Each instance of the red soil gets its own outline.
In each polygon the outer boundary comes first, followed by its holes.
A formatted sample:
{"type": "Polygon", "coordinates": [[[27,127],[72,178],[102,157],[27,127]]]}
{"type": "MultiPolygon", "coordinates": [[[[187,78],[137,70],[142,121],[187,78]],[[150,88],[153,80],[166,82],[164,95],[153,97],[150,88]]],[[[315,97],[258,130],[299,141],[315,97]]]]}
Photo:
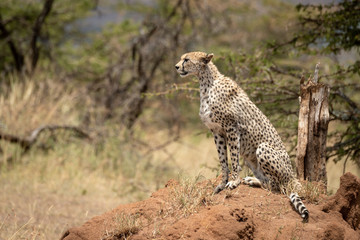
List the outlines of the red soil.
{"type": "MultiPolygon", "coordinates": [[[[94,217],[81,226],[72,228],[65,232],[60,240],[80,240],[123,239],[119,234],[115,234],[119,225],[115,219],[119,214],[124,213],[131,215],[136,214],[141,224],[136,232],[126,239],[213,239],[333,239],[360,240],[360,179],[350,173],[346,173],[341,178],[340,188],[334,196],[329,197],[325,196],[319,205],[311,204],[304,201],[310,213],[309,223],[303,223],[300,215],[295,212],[286,196],[271,193],[262,189],[253,188],[243,185],[232,191],[226,190],[217,195],[211,197],[211,201],[204,199],[197,209],[187,217],[183,216],[184,209],[176,208],[171,203],[174,199],[174,189],[182,187],[175,181],[170,179],[166,187],[155,192],[149,199],[134,203],[121,205],[115,209],[100,216],[94,217]]],[[[214,179],[201,183],[197,187],[205,187],[210,184],[215,185],[218,180],[214,179]]]]}

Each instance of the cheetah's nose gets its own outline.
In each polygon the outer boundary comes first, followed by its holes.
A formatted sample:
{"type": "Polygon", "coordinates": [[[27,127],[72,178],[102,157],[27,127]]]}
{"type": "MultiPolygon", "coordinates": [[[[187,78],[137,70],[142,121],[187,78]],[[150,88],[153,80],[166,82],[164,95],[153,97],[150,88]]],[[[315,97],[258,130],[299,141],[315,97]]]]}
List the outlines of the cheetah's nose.
{"type": "Polygon", "coordinates": [[[175,67],[178,71],[179,67],[179,66],[175,66],[175,67]]]}

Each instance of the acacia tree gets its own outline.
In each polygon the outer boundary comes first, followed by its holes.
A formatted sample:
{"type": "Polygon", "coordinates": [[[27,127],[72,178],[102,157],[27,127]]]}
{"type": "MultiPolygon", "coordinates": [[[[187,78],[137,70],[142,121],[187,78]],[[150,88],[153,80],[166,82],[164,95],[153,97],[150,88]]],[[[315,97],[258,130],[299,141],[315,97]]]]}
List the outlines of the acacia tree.
{"type": "Polygon", "coordinates": [[[30,73],[34,71],[40,59],[53,59],[54,46],[62,40],[65,33],[65,28],[68,24],[84,15],[94,5],[95,1],[88,0],[74,1],[65,0],[59,1],[52,0],[34,1],[8,0],[0,1],[0,47],[2,50],[0,53],[0,72],[10,72],[14,71],[21,72],[25,70],[30,73]]]}

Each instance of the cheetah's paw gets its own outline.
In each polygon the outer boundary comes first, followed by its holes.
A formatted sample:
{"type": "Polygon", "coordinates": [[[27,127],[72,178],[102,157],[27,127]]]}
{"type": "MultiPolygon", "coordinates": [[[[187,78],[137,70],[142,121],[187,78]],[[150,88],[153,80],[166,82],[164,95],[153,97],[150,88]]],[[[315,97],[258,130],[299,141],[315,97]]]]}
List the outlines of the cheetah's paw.
{"type": "Polygon", "coordinates": [[[257,178],[253,177],[248,177],[250,176],[243,178],[243,183],[250,186],[259,186],[260,188],[261,184],[261,183],[257,178]]]}
{"type": "Polygon", "coordinates": [[[225,187],[231,189],[235,189],[240,183],[240,181],[235,181],[237,180],[233,181],[229,181],[226,185],[225,187]]]}

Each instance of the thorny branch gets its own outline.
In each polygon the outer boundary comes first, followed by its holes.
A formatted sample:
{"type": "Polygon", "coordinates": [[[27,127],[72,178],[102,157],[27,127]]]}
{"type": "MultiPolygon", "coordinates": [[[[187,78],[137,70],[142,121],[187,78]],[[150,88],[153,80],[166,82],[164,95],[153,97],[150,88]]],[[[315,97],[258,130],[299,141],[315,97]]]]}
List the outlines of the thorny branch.
{"type": "Polygon", "coordinates": [[[274,65],[270,67],[270,70],[279,74],[286,75],[299,79],[301,78],[301,75],[293,73],[283,70],[278,67],[274,65]]]}

